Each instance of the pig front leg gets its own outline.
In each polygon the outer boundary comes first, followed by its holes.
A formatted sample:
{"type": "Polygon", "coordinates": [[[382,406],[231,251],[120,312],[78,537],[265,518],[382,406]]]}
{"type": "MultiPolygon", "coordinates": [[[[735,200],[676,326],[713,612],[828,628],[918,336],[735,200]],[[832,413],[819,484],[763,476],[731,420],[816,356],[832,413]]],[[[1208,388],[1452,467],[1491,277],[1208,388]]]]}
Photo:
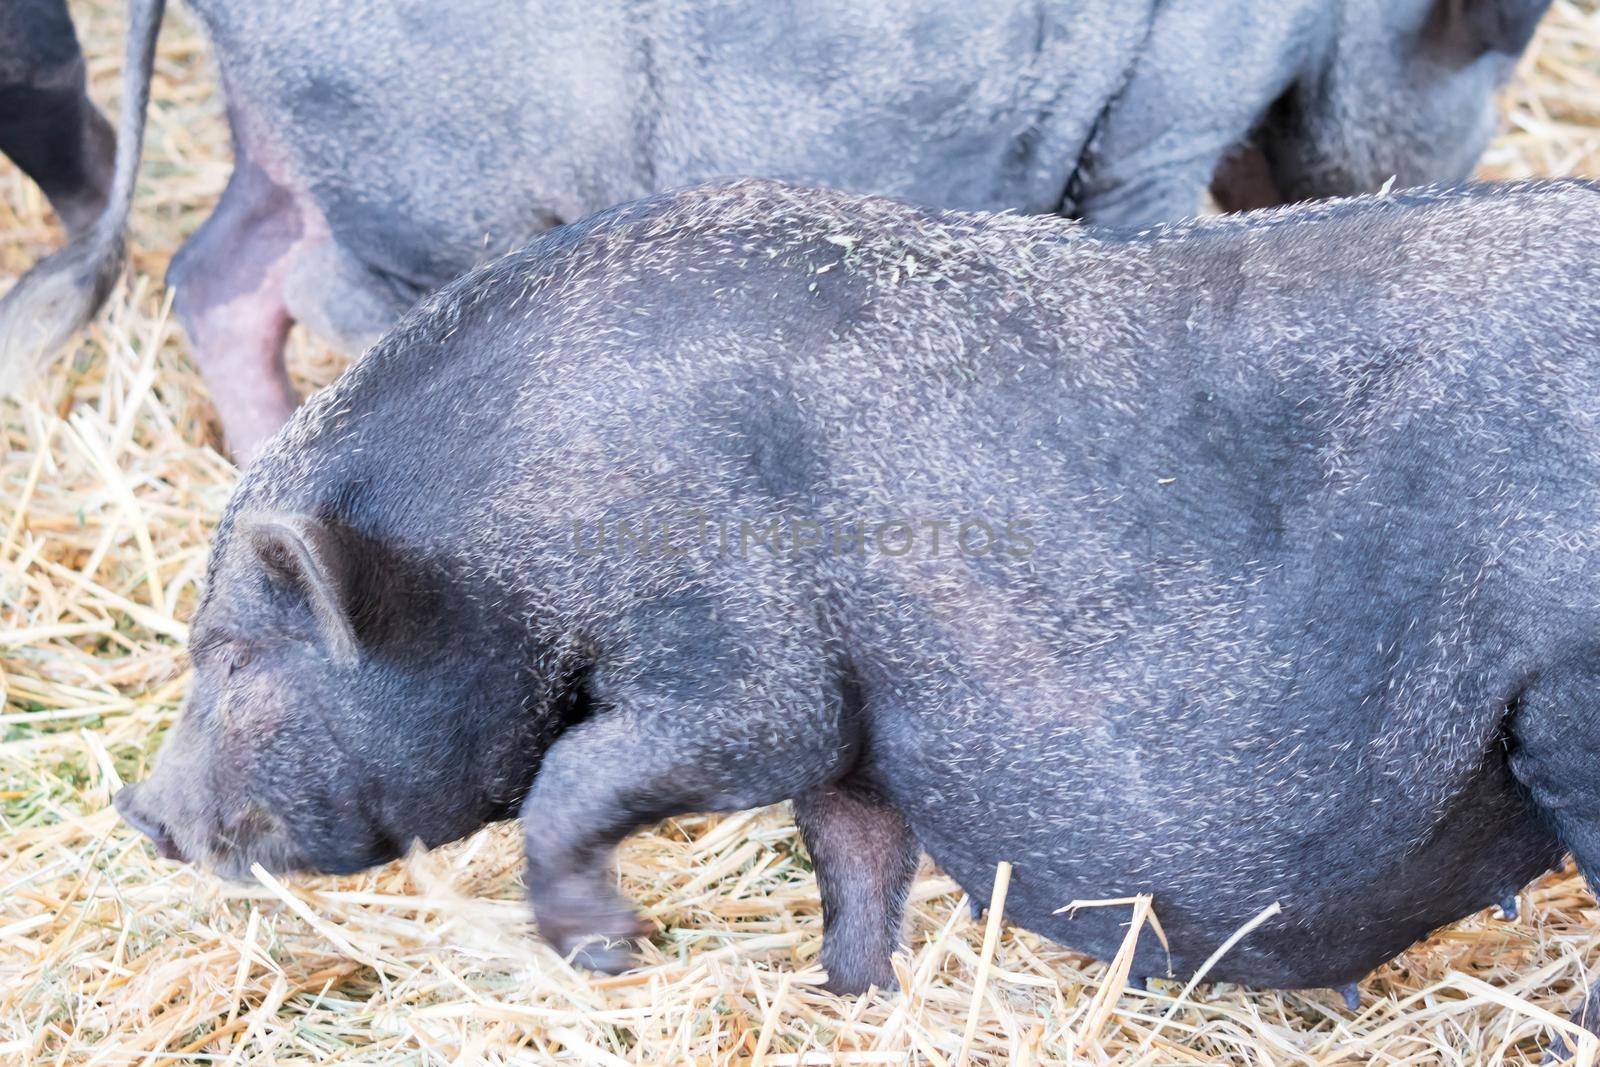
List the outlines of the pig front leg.
{"type": "Polygon", "coordinates": [[[917,842],[899,811],[868,790],[838,782],[819,788],[794,799],[795,819],[812,859],[822,903],[824,936],[821,960],[828,977],[827,989],[840,994],[856,994],[873,987],[892,990],[897,985],[890,958],[899,945],[906,898],[921,855],[917,842]]]}
{"type": "Polygon", "coordinates": [[[741,810],[773,804],[811,791],[844,773],[843,761],[850,748],[842,734],[839,701],[817,698],[780,701],[781,687],[737,683],[724,686],[708,684],[703,676],[695,685],[644,678],[622,687],[602,686],[601,711],[566,731],[549,749],[521,810],[527,862],[527,889],[540,933],[558,952],[591,969],[615,974],[632,964],[631,945],[647,931],[615,886],[615,846],[633,830],[679,814],[741,810]]]}

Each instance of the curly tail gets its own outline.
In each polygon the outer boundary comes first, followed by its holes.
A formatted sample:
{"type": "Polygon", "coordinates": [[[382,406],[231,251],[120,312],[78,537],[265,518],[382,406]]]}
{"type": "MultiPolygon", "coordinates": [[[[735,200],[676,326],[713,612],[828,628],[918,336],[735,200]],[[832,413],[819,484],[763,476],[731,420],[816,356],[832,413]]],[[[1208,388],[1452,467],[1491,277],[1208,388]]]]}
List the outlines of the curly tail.
{"type": "Polygon", "coordinates": [[[106,207],[90,230],[33,266],[0,301],[0,395],[12,393],[36,375],[46,360],[94,317],[120,276],[126,257],[125,236],[140,161],[156,42],[165,7],[165,0],[129,0],[129,27],[113,184],[106,207]]]}

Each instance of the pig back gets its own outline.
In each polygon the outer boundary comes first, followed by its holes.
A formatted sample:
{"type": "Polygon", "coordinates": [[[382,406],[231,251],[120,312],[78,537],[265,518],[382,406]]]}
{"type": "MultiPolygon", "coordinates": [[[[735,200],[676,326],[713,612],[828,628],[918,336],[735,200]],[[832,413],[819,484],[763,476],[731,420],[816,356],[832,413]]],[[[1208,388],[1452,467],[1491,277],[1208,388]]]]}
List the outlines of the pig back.
{"type": "Polygon", "coordinates": [[[955,207],[1056,211],[1091,125],[1131,63],[1151,4],[1088,0],[1053,5],[1020,0],[978,5],[956,2],[769,4],[553,0],[510,4],[489,0],[297,0],[267,5],[201,0],[194,4],[215,46],[235,118],[311,192],[339,243],[373,268],[425,290],[555,224],[646,193],[717,177],[747,175],[798,180],[955,207]]]}

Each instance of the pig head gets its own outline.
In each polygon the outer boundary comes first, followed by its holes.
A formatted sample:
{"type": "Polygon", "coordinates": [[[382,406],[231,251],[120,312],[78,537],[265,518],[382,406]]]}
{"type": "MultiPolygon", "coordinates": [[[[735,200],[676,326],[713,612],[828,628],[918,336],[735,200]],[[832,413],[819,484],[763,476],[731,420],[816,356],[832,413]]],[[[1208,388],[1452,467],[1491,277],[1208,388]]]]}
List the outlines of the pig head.
{"type": "Polygon", "coordinates": [[[195,677],[181,715],[150,778],[119,791],[114,802],[124,818],[149,836],[163,856],[200,863],[231,879],[248,879],[253,863],[272,871],[352,872],[394,858],[417,839],[432,847],[498,819],[512,816],[533,775],[546,737],[558,719],[553,689],[528,682],[539,673],[482,653],[490,626],[480,606],[444,603],[424,568],[309,516],[273,514],[242,517],[220,533],[205,597],[194,622],[190,647],[195,677]]]}

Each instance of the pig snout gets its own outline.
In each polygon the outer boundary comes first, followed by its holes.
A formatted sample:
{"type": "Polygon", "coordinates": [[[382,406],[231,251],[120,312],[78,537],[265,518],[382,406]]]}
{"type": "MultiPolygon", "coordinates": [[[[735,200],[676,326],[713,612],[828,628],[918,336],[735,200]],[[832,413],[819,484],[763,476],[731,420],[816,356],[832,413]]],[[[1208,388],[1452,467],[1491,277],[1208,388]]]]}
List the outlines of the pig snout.
{"type": "Polygon", "coordinates": [[[128,785],[117,792],[113,799],[113,805],[127,823],[151,839],[159,855],[163,858],[187,863],[187,858],[162,819],[148,809],[143,794],[136,785],[128,785]]]}
{"type": "Polygon", "coordinates": [[[228,881],[249,883],[255,880],[251,869],[257,864],[275,873],[328,868],[305,853],[283,821],[255,798],[241,794],[217,792],[204,774],[163,772],[159,767],[149,779],[123,787],[113,798],[113,805],[127,823],[148,837],[162,858],[196,865],[228,881]]]}

